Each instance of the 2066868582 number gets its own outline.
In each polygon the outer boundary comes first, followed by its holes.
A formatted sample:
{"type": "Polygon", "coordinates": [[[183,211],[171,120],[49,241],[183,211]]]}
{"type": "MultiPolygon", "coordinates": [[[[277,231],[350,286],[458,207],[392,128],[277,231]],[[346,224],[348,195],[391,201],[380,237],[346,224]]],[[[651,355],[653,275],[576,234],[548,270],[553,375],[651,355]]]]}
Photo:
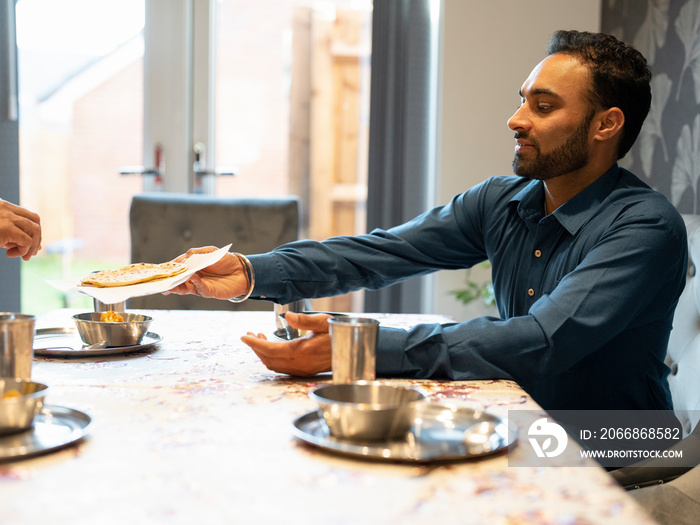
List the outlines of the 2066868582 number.
{"type": "Polygon", "coordinates": [[[682,437],[680,428],[676,427],[664,428],[660,427],[644,428],[622,428],[604,427],[599,430],[599,439],[604,440],[627,440],[631,439],[635,440],[639,439],[644,440],[678,440],[682,437]]]}

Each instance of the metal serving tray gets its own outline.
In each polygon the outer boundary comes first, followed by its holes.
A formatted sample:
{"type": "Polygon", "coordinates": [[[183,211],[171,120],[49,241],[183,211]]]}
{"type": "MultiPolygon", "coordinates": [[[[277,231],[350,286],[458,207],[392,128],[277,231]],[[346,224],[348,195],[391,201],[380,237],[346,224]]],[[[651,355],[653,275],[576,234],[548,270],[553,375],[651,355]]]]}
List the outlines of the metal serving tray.
{"type": "Polygon", "coordinates": [[[56,328],[45,328],[36,330],[34,341],[34,355],[48,357],[84,357],[123,354],[141,351],[161,341],[163,337],[153,332],[146,332],[140,345],[121,347],[111,347],[86,349],[75,328],[67,327],[58,327],[56,328]]]}
{"type": "Polygon", "coordinates": [[[88,435],[91,429],[92,420],[87,414],[71,408],[49,405],[45,405],[35,417],[32,427],[26,430],[0,437],[0,462],[14,461],[40,455],[59,450],[76,443],[88,435]]]}
{"type": "Polygon", "coordinates": [[[340,440],[331,436],[328,428],[320,412],[316,411],[305,414],[293,422],[293,433],[300,440],[325,450],[352,456],[381,460],[419,462],[466,459],[490,455],[503,451],[516,442],[517,436],[517,428],[504,419],[486,412],[434,402],[419,403],[416,417],[409,433],[402,439],[383,442],[364,442],[340,440]]]}

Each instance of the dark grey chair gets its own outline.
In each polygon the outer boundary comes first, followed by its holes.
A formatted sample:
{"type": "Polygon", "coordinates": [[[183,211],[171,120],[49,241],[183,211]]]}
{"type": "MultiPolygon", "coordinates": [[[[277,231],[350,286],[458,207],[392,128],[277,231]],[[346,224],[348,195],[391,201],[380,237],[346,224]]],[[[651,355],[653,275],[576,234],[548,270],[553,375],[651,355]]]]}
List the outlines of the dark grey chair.
{"type": "MultiPolygon", "coordinates": [[[[130,208],[131,262],[163,262],[174,258],[191,248],[211,245],[219,247],[232,243],[231,251],[247,254],[266,252],[284,243],[297,240],[299,233],[299,199],[293,196],[260,198],[233,198],[190,194],[153,193],[134,196],[130,208]]],[[[272,310],[272,302],[251,300],[238,304],[225,301],[190,296],[158,295],[132,298],[127,302],[128,308],[145,309],[255,310],[272,310]]]]}

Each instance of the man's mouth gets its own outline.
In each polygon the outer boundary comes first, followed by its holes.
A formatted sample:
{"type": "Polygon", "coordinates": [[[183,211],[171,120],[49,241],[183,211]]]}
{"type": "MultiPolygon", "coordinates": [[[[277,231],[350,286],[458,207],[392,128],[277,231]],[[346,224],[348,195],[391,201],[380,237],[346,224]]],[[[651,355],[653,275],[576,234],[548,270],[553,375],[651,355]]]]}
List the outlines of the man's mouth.
{"type": "Polygon", "coordinates": [[[516,134],[516,140],[515,153],[519,152],[524,151],[535,148],[535,143],[527,140],[523,137],[521,137],[516,134]]]}

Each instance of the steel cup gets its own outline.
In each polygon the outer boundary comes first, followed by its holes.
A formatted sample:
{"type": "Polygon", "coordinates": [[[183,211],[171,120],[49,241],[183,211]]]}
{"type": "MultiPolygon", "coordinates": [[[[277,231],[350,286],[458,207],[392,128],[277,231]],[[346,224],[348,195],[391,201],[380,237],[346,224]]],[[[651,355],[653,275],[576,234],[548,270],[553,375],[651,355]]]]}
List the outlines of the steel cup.
{"type": "Polygon", "coordinates": [[[331,339],[333,383],[344,383],[360,381],[374,381],[376,374],[376,346],[379,322],[374,319],[344,316],[331,318],[328,320],[331,339]]]}
{"type": "Polygon", "coordinates": [[[100,302],[97,298],[93,298],[94,312],[101,312],[112,311],[122,313],[126,311],[126,302],[124,301],[118,303],[112,304],[108,304],[100,302]]]}
{"type": "Polygon", "coordinates": [[[292,327],[286,322],[285,317],[287,312],[301,313],[310,311],[310,305],[308,299],[304,299],[282,305],[280,304],[274,304],[274,310],[277,332],[279,334],[284,334],[284,338],[291,340],[308,335],[310,332],[306,330],[300,330],[292,327]]]}
{"type": "Polygon", "coordinates": [[[33,345],[35,317],[30,315],[6,312],[0,314],[0,377],[31,379],[31,372],[33,356],[33,345]]]}

